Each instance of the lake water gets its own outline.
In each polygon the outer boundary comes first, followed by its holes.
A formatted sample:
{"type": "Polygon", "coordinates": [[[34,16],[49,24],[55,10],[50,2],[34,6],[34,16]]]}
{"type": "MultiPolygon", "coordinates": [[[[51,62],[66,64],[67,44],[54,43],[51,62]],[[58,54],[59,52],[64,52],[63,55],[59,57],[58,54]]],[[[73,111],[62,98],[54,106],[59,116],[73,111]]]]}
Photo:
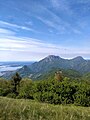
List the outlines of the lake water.
{"type": "Polygon", "coordinates": [[[34,62],[0,62],[0,75],[1,73],[0,77],[2,74],[2,72],[10,71],[14,71],[21,68],[25,65],[29,65],[33,63],[34,62]]]}
{"type": "Polygon", "coordinates": [[[0,67],[0,72],[7,71],[12,71],[22,68],[23,66],[12,67],[7,65],[3,65],[1,66],[0,67]]]}

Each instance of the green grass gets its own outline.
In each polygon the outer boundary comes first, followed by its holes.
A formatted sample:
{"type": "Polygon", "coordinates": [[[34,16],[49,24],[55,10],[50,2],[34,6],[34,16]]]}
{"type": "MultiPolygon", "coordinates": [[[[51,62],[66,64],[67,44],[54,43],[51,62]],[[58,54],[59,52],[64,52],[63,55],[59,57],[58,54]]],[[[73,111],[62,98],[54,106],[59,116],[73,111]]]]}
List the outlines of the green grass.
{"type": "Polygon", "coordinates": [[[22,99],[13,99],[4,97],[0,97],[0,120],[90,120],[90,107],[83,107],[70,105],[70,106],[57,105],[53,105],[45,103],[41,103],[34,101],[22,99]]]}

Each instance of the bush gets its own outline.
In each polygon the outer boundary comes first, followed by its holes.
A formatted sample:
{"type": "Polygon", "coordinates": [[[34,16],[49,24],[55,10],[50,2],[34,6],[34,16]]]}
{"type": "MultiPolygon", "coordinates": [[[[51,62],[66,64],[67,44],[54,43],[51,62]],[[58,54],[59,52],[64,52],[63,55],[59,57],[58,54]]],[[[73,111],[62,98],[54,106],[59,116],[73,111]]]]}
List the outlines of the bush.
{"type": "Polygon", "coordinates": [[[0,96],[6,96],[10,93],[12,88],[11,89],[10,81],[8,81],[4,79],[1,78],[0,81],[0,96]]]}
{"type": "Polygon", "coordinates": [[[16,96],[12,90],[12,84],[11,86],[10,81],[2,80],[0,82],[0,95],[2,96],[6,96],[14,98],[21,98],[30,99],[34,99],[38,101],[54,104],[72,104],[84,106],[90,106],[90,84],[88,82],[82,81],[83,82],[79,81],[75,81],[68,78],[66,78],[61,82],[57,81],[52,79],[53,80],[49,80],[37,81],[33,82],[29,79],[24,79],[20,82],[20,86],[18,90],[18,96],[16,96]]]}
{"type": "Polygon", "coordinates": [[[29,99],[33,99],[33,89],[34,91],[33,86],[33,82],[31,80],[27,79],[23,79],[20,84],[19,95],[18,94],[17,98],[24,98],[29,99]]]}
{"type": "Polygon", "coordinates": [[[90,106],[90,85],[89,85],[85,83],[82,84],[82,83],[77,87],[79,87],[75,94],[74,95],[74,104],[76,105],[89,106],[90,106]]]}

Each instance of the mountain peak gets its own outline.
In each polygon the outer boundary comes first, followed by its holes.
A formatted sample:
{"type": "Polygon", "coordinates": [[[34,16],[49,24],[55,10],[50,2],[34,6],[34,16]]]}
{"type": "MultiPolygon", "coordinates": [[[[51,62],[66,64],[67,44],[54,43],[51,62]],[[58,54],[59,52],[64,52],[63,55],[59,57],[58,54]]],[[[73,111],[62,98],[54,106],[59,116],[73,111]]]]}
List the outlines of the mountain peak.
{"type": "Polygon", "coordinates": [[[75,60],[83,60],[85,59],[81,56],[78,56],[73,59],[75,60]]]}
{"type": "Polygon", "coordinates": [[[71,61],[79,63],[78,62],[80,63],[85,61],[83,57],[82,56],[78,56],[72,59],[71,60],[71,61]]]}
{"type": "Polygon", "coordinates": [[[50,62],[62,59],[58,56],[52,55],[50,55],[48,56],[40,61],[40,62],[44,61],[45,62],[50,62]]]}
{"type": "Polygon", "coordinates": [[[60,59],[60,57],[58,56],[52,55],[50,55],[45,58],[51,58],[51,59],[55,58],[60,59]]]}
{"type": "Polygon", "coordinates": [[[62,59],[58,56],[52,55],[47,56],[45,59],[48,61],[58,60],[62,59]]]}

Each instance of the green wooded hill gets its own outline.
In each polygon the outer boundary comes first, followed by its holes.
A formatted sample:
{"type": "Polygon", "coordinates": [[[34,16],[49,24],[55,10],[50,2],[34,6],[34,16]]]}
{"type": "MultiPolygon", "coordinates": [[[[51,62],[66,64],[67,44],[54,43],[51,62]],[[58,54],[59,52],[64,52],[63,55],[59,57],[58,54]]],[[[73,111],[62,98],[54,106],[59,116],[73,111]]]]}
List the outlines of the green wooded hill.
{"type": "Polygon", "coordinates": [[[83,81],[84,80],[90,81],[90,72],[85,74],[82,76],[83,81]]]}

